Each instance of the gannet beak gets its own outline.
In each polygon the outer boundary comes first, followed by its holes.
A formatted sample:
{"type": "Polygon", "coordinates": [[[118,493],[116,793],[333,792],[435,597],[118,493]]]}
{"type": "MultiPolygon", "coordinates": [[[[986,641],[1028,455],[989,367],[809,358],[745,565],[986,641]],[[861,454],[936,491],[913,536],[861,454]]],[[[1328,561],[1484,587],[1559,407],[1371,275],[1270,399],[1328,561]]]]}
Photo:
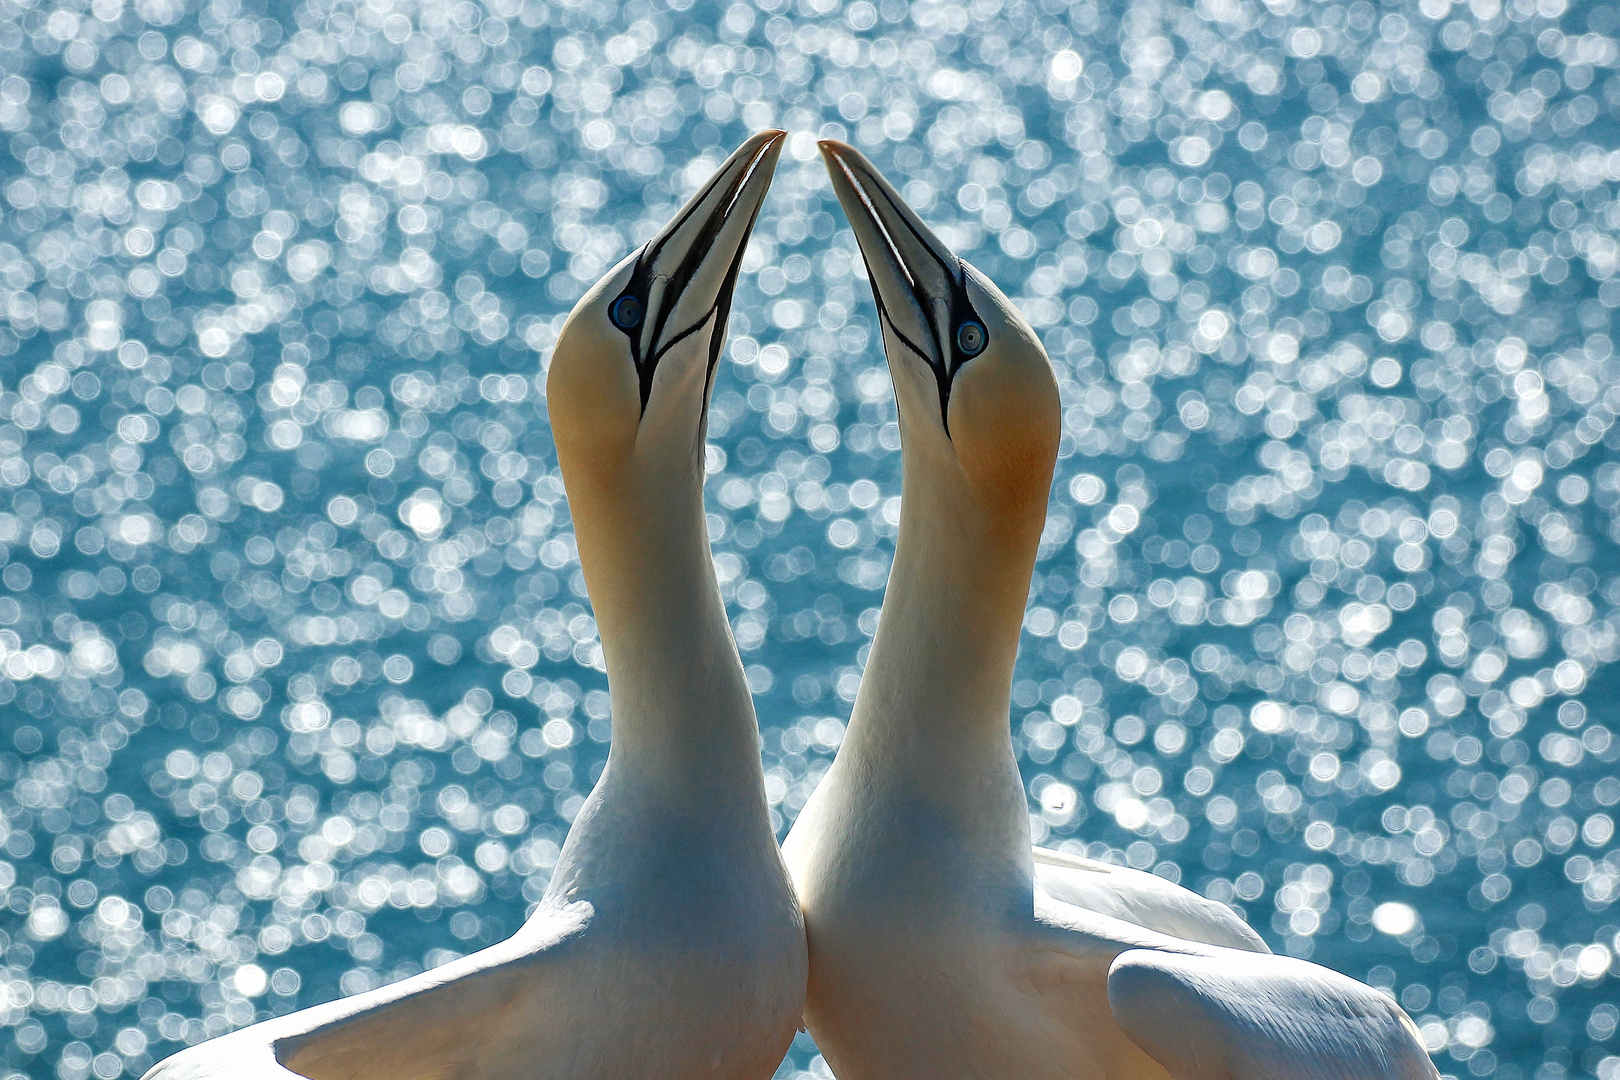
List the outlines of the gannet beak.
{"type": "Polygon", "coordinates": [[[961,366],[984,350],[987,340],[984,324],[976,315],[965,288],[966,272],[963,262],[939,240],[869,161],[854,148],[832,139],[819,142],[837,196],[853,229],[866,266],[886,338],[891,337],[930,368],[939,390],[941,420],[945,419],[951,384],[961,366]]]}
{"type": "Polygon", "coordinates": [[[627,335],[639,377],[642,409],[646,408],[659,360],[674,344],[697,333],[707,333],[711,373],[723,343],[734,287],[747,242],[770,183],[786,132],[771,130],[754,135],[739,147],[669,223],[639,251],[630,280],[609,305],[609,319],[627,335]]]}

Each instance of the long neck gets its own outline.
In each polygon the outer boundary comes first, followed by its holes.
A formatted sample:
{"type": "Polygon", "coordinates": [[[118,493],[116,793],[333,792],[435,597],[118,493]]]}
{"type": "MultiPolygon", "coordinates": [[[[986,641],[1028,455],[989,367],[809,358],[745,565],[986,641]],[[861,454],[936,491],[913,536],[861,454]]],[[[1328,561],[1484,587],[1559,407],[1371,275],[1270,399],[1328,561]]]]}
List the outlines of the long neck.
{"type": "Polygon", "coordinates": [[[913,452],[916,441],[906,444],[900,532],[879,626],[853,712],[845,749],[874,763],[907,790],[945,802],[973,800],[1022,819],[1024,802],[1011,752],[1009,732],[1009,698],[1020,628],[1044,507],[1015,513],[977,496],[951,454],[925,445],[913,452]]]}
{"type": "Polygon", "coordinates": [[[715,580],[702,506],[702,434],[692,447],[659,447],[654,439],[640,441],[627,460],[598,472],[582,490],[570,492],[581,561],[600,633],[613,705],[612,764],[649,790],[685,797],[700,791],[758,793],[762,783],[755,712],[715,580]]]}

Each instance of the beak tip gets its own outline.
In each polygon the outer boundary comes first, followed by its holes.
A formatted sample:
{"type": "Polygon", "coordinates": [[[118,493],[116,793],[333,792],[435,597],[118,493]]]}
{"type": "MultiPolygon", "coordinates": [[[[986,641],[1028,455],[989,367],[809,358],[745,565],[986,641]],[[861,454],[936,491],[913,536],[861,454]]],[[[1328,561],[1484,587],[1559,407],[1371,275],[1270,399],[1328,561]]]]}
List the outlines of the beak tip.
{"type": "Polygon", "coordinates": [[[788,132],[778,129],[771,128],[758,131],[751,135],[736,153],[744,155],[746,158],[758,161],[769,155],[778,154],[785,142],[788,132]]]}
{"type": "Polygon", "coordinates": [[[758,141],[758,149],[756,153],[756,160],[763,161],[769,161],[773,170],[774,164],[780,155],[785,144],[789,133],[779,129],[767,129],[758,133],[755,137],[758,141]]]}

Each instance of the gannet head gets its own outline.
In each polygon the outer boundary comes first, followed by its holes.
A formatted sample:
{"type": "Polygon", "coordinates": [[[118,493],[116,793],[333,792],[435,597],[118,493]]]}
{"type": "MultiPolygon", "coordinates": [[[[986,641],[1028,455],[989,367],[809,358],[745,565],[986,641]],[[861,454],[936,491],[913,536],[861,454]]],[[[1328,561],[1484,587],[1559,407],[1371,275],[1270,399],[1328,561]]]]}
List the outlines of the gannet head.
{"type": "MultiPolygon", "coordinates": [[[[656,236],[621,262],[586,293],[567,318],[552,355],[546,384],[551,423],[565,477],[627,480],[627,471],[650,483],[701,480],[708,393],[725,337],[733,292],[745,248],[770,181],[786,133],[772,129],[749,138],[656,236]]],[[[571,502],[581,493],[570,489],[571,502]]]]}
{"type": "Polygon", "coordinates": [[[1059,438],[1060,412],[1058,393],[1047,355],[1031,327],[994,283],[947,248],[867,159],[849,145],[826,139],[820,146],[836,192],[856,236],[876,300],[884,347],[895,388],[906,473],[921,469],[926,490],[964,486],[978,504],[998,515],[1038,524],[1044,515],[1059,438]]]}

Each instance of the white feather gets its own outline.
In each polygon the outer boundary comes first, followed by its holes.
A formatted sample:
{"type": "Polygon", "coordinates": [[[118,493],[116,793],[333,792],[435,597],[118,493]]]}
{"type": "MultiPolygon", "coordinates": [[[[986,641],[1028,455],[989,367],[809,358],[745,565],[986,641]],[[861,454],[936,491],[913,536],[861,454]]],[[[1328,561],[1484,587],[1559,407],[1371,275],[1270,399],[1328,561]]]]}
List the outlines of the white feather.
{"type": "Polygon", "coordinates": [[[769,823],[752,701],[716,585],[703,517],[702,431],[708,366],[719,346],[699,331],[721,332],[726,281],[768,184],[783,132],[749,139],[666,232],[667,257],[691,272],[680,290],[649,302],[696,303],[695,331],[662,348],[649,401],[641,397],[630,337],[609,320],[608,306],[630,278],[631,260],[616,269],[577,305],[552,355],[549,403],[584,572],[601,632],[613,705],[614,737],[606,769],[576,818],[539,908],[512,939],[414,978],[259,1024],[184,1051],[153,1068],[146,1080],[620,1080],[627,1077],[761,1079],[778,1065],[799,1025],[807,972],[802,920],[769,823]]]}
{"type": "Polygon", "coordinates": [[[810,1030],[839,1080],[1285,1080],[1432,1080],[1436,1075],[1409,1020],[1389,998],[1328,969],[1273,955],[1232,910],[1153,875],[1030,847],[1027,802],[1008,734],[1008,701],[1019,633],[1057,449],[1058,398],[1047,360],[1034,334],[998,289],[969,268],[941,286],[942,248],[870,164],[847,146],[823,143],[836,190],[855,227],[883,315],[884,340],[899,404],[904,474],[900,531],[883,612],[848,729],[832,768],[801,813],[785,848],[804,907],[811,947],[810,1030]],[[954,370],[943,352],[952,328],[927,324],[927,312],[972,310],[987,330],[989,346],[954,370]],[[951,297],[910,295],[943,286],[951,297]]]}

